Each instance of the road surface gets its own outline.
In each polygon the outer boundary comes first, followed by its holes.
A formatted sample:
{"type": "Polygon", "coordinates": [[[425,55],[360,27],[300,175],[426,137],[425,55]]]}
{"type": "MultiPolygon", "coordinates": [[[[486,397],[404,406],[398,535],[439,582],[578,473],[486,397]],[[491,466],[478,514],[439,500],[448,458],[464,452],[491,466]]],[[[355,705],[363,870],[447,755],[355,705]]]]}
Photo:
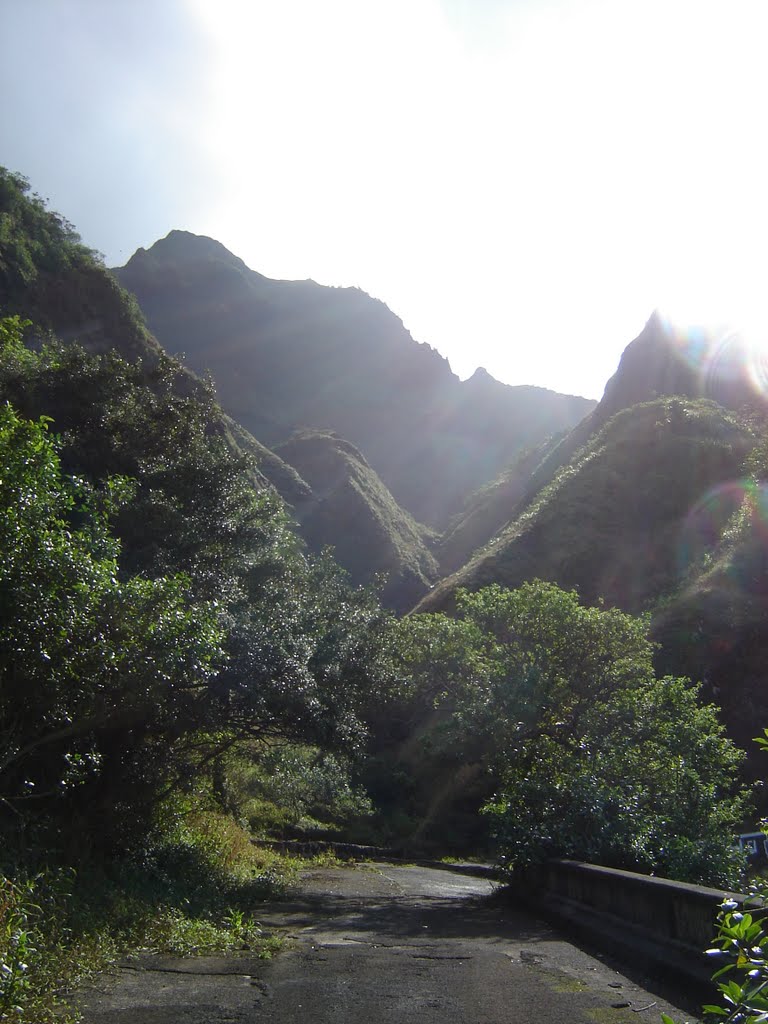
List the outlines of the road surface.
{"type": "Polygon", "coordinates": [[[269,962],[243,955],[184,959],[156,955],[127,963],[79,996],[85,1024],[364,1024],[660,1024],[662,1010],[680,1022],[695,1018],[665,1001],[647,980],[640,984],[619,973],[615,965],[592,956],[563,939],[554,930],[495,895],[489,880],[437,869],[379,864],[354,868],[318,869],[305,873],[301,892],[291,901],[266,907],[260,922],[267,931],[280,930],[289,937],[288,948],[269,962]]]}

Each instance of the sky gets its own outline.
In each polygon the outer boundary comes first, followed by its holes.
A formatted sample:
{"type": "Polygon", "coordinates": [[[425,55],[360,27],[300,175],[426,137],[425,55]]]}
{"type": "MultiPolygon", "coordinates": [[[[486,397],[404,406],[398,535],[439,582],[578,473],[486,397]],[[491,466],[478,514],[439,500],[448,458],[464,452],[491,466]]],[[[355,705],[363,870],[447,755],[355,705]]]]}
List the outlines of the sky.
{"type": "Polygon", "coordinates": [[[768,3],[764,0],[168,0],[0,0],[0,163],[21,174],[114,266],[175,228],[213,236],[263,275],[361,288],[389,305],[417,339],[438,349],[462,378],[481,366],[508,384],[530,384],[599,399],[625,348],[657,307],[678,324],[729,322],[761,343],[768,334],[768,134],[764,128],[768,101],[768,3]]]}

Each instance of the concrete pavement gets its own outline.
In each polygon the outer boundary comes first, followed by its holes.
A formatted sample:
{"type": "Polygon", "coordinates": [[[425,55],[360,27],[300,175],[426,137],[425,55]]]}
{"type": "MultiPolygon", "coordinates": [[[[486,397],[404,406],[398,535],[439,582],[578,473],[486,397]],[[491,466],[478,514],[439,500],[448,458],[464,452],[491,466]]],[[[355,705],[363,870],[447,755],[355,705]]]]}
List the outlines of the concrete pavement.
{"type": "Polygon", "coordinates": [[[627,977],[615,965],[575,947],[547,925],[495,896],[493,881],[430,868],[376,864],[354,868],[318,869],[305,873],[302,890],[290,901],[265,907],[260,923],[267,931],[280,930],[290,937],[288,949],[268,962],[245,955],[197,958],[148,957],[127,964],[79,996],[85,1024],[372,1024],[631,1024],[659,1024],[662,1010],[681,1022],[697,1019],[664,999],[652,980],[627,977]]]}

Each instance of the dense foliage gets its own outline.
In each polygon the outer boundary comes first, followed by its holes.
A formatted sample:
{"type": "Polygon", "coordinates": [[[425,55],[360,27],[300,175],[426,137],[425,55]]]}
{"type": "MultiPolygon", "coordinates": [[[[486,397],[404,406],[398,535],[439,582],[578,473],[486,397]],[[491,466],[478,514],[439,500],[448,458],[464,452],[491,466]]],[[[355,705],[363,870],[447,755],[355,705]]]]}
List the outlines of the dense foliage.
{"type": "Polygon", "coordinates": [[[220,632],[210,605],[190,600],[188,579],[180,575],[150,579],[136,575],[120,580],[117,565],[118,546],[108,532],[108,514],[117,492],[125,489],[119,481],[111,481],[100,502],[62,477],[58,458],[44,423],[23,420],[7,405],[0,409],[0,463],[4,466],[0,488],[0,652],[0,799],[18,815],[26,805],[40,806],[99,777],[108,777],[113,796],[136,784],[165,752],[152,749],[170,733],[192,729],[191,721],[204,717],[202,694],[223,657],[220,632]]]}
{"type": "Polygon", "coordinates": [[[404,625],[403,655],[416,678],[427,677],[434,701],[450,711],[450,724],[442,723],[443,744],[488,763],[498,790],[487,806],[504,857],[513,865],[562,855],[716,884],[735,881],[739,865],[731,850],[732,837],[745,811],[745,796],[732,785],[742,755],[724,735],[713,708],[699,705],[696,688],[683,679],[655,679],[646,622],[616,610],[583,607],[574,593],[536,581],[511,592],[495,585],[472,594],[459,593],[457,619],[436,615],[414,616],[404,625]]]}
{"type": "MultiPolygon", "coordinates": [[[[768,1018],[768,932],[766,928],[766,911],[768,907],[768,884],[764,877],[757,877],[746,888],[744,897],[727,896],[720,906],[716,921],[716,932],[712,946],[705,951],[715,968],[712,979],[716,984],[718,1002],[705,1004],[702,1008],[708,1024],[763,1024],[768,1018]]],[[[754,737],[755,742],[762,751],[768,751],[768,728],[762,737],[754,737]]],[[[662,1013],[663,1024],[675,1024],[674,1019],[662,1013]]]]}
{"type": "MultiPolygon", "coordinates": [[[[285,794],[314,762],[315,791],[304,786],[308,812],[369,814],[365,798],[350,787],[347,755],[359,754],[367,729],[383,712],[388,690],[389,618],[371,593],[351,588],[330,559],[305,557],[275,494],[254,488],[254,466],[223,437],[211,393],[203,388],[187,393],[171,360],[159,359],[151,369],[51,341],[30,349],[22,341],[24,323],[13,317],[0,323],[0,622],[0,958],[3,964],[0,1012],[21,1005],[17,1018],[41,1021],[52,1013],[46,992],[59,987],[63,964],[102,965],[128,943],[197,950],[248,940],[266,948],[251,924],[254,901],[275,889],[270,868],[263,879],[248,836],[230,815],[228,771],[235,748],[251,777],[277,755],[273,741],[289,739],[322,746],[282,770],[285,794]],[[70,870],[73,862],[86,869],[91,884],[84,889],[70,870]]],[[[256,806],[252,826],[258,832],[262,816],[256,806]]]]}
{"type": "Polygon", "coordinates": [[[81,859],[74,866],[61,862],[50,847],[43,861],[34,861],[31,856],[7,878],[0,873],[0,1019],[26,1024],[60,1024],[78,1019],[66,1009],[67,991],[139,950],[184,956],[249,949],[250,955],[266,959],[282,945],[281,937],[265,932],[257,923],[259,909],[265,898],[277,898],[295,878],[300,863],[255,846],[246,831],[229,817],[193,801],[177,799],[162,808],[162,828],[139,858],[81,859]]]}
{"type": "Polygon", "coordinates": [[[0,167],[0,279],[7,288],[14,282],[29,286],[42,272],[63,272],[79,262],[88,263],[98,259],[97,254],[83,244],[73,225],[59,215],[48,210],[44,202],[38,196],[30,194],[29,182],[23,176],[0,167]]]}
{"type": "MultiPolygon", "coordinates": [[[[148,809],[165,790],[214,762],[219,753],[244,737],[281,736],[346,749],[357,747],[386,676],[387,617],[369,593],[351,589],[328,559],[306,559],[274,494],[254,491],[249,464],[210,429],[213,401],[209,394],[186,396],[176,393],[172,366],[161,361],[149,376],[114,355],[89,355],[76,347],[47,343],[34,353],[21,344],[21,323],[11,320],[3,325],[4,346],[0,354],[0,394],[27,416],[51,415],[62,436],[56,445],[43,427],[4,407],[4,589],[5,641],[2,794],[9,804],[39,807],[43,798],[70,792],[69,776],[77,777],[80,812],[102,815],[111,807],[116,824],[132,820],[125,803],[148,809]],[[62,466],[81,475],[77,486],[65,477],[62,466]]],[[[110,834],[102,820],[99,832],[104,841],[110,834]]]]}

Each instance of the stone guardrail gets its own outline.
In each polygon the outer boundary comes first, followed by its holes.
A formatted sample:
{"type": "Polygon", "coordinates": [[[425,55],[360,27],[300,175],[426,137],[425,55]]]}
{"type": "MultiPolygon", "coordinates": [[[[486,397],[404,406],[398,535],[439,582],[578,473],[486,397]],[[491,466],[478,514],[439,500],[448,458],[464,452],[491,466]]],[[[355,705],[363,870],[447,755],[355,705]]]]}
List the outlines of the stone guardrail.
{"type": "Polygon", "coordinates": [[[602,949],[657,976],[665,976],[678,983],[687,980],[706,992],[710,990],[713,964],[704,951],[711,946],[716,927],[715,919],[719,905],[727,895],[741,905],[745,899],[743,895],[631,872],[573,861],[559,860],[520,871],[512,877],[510,893],[527,906],[602,949]]]}

